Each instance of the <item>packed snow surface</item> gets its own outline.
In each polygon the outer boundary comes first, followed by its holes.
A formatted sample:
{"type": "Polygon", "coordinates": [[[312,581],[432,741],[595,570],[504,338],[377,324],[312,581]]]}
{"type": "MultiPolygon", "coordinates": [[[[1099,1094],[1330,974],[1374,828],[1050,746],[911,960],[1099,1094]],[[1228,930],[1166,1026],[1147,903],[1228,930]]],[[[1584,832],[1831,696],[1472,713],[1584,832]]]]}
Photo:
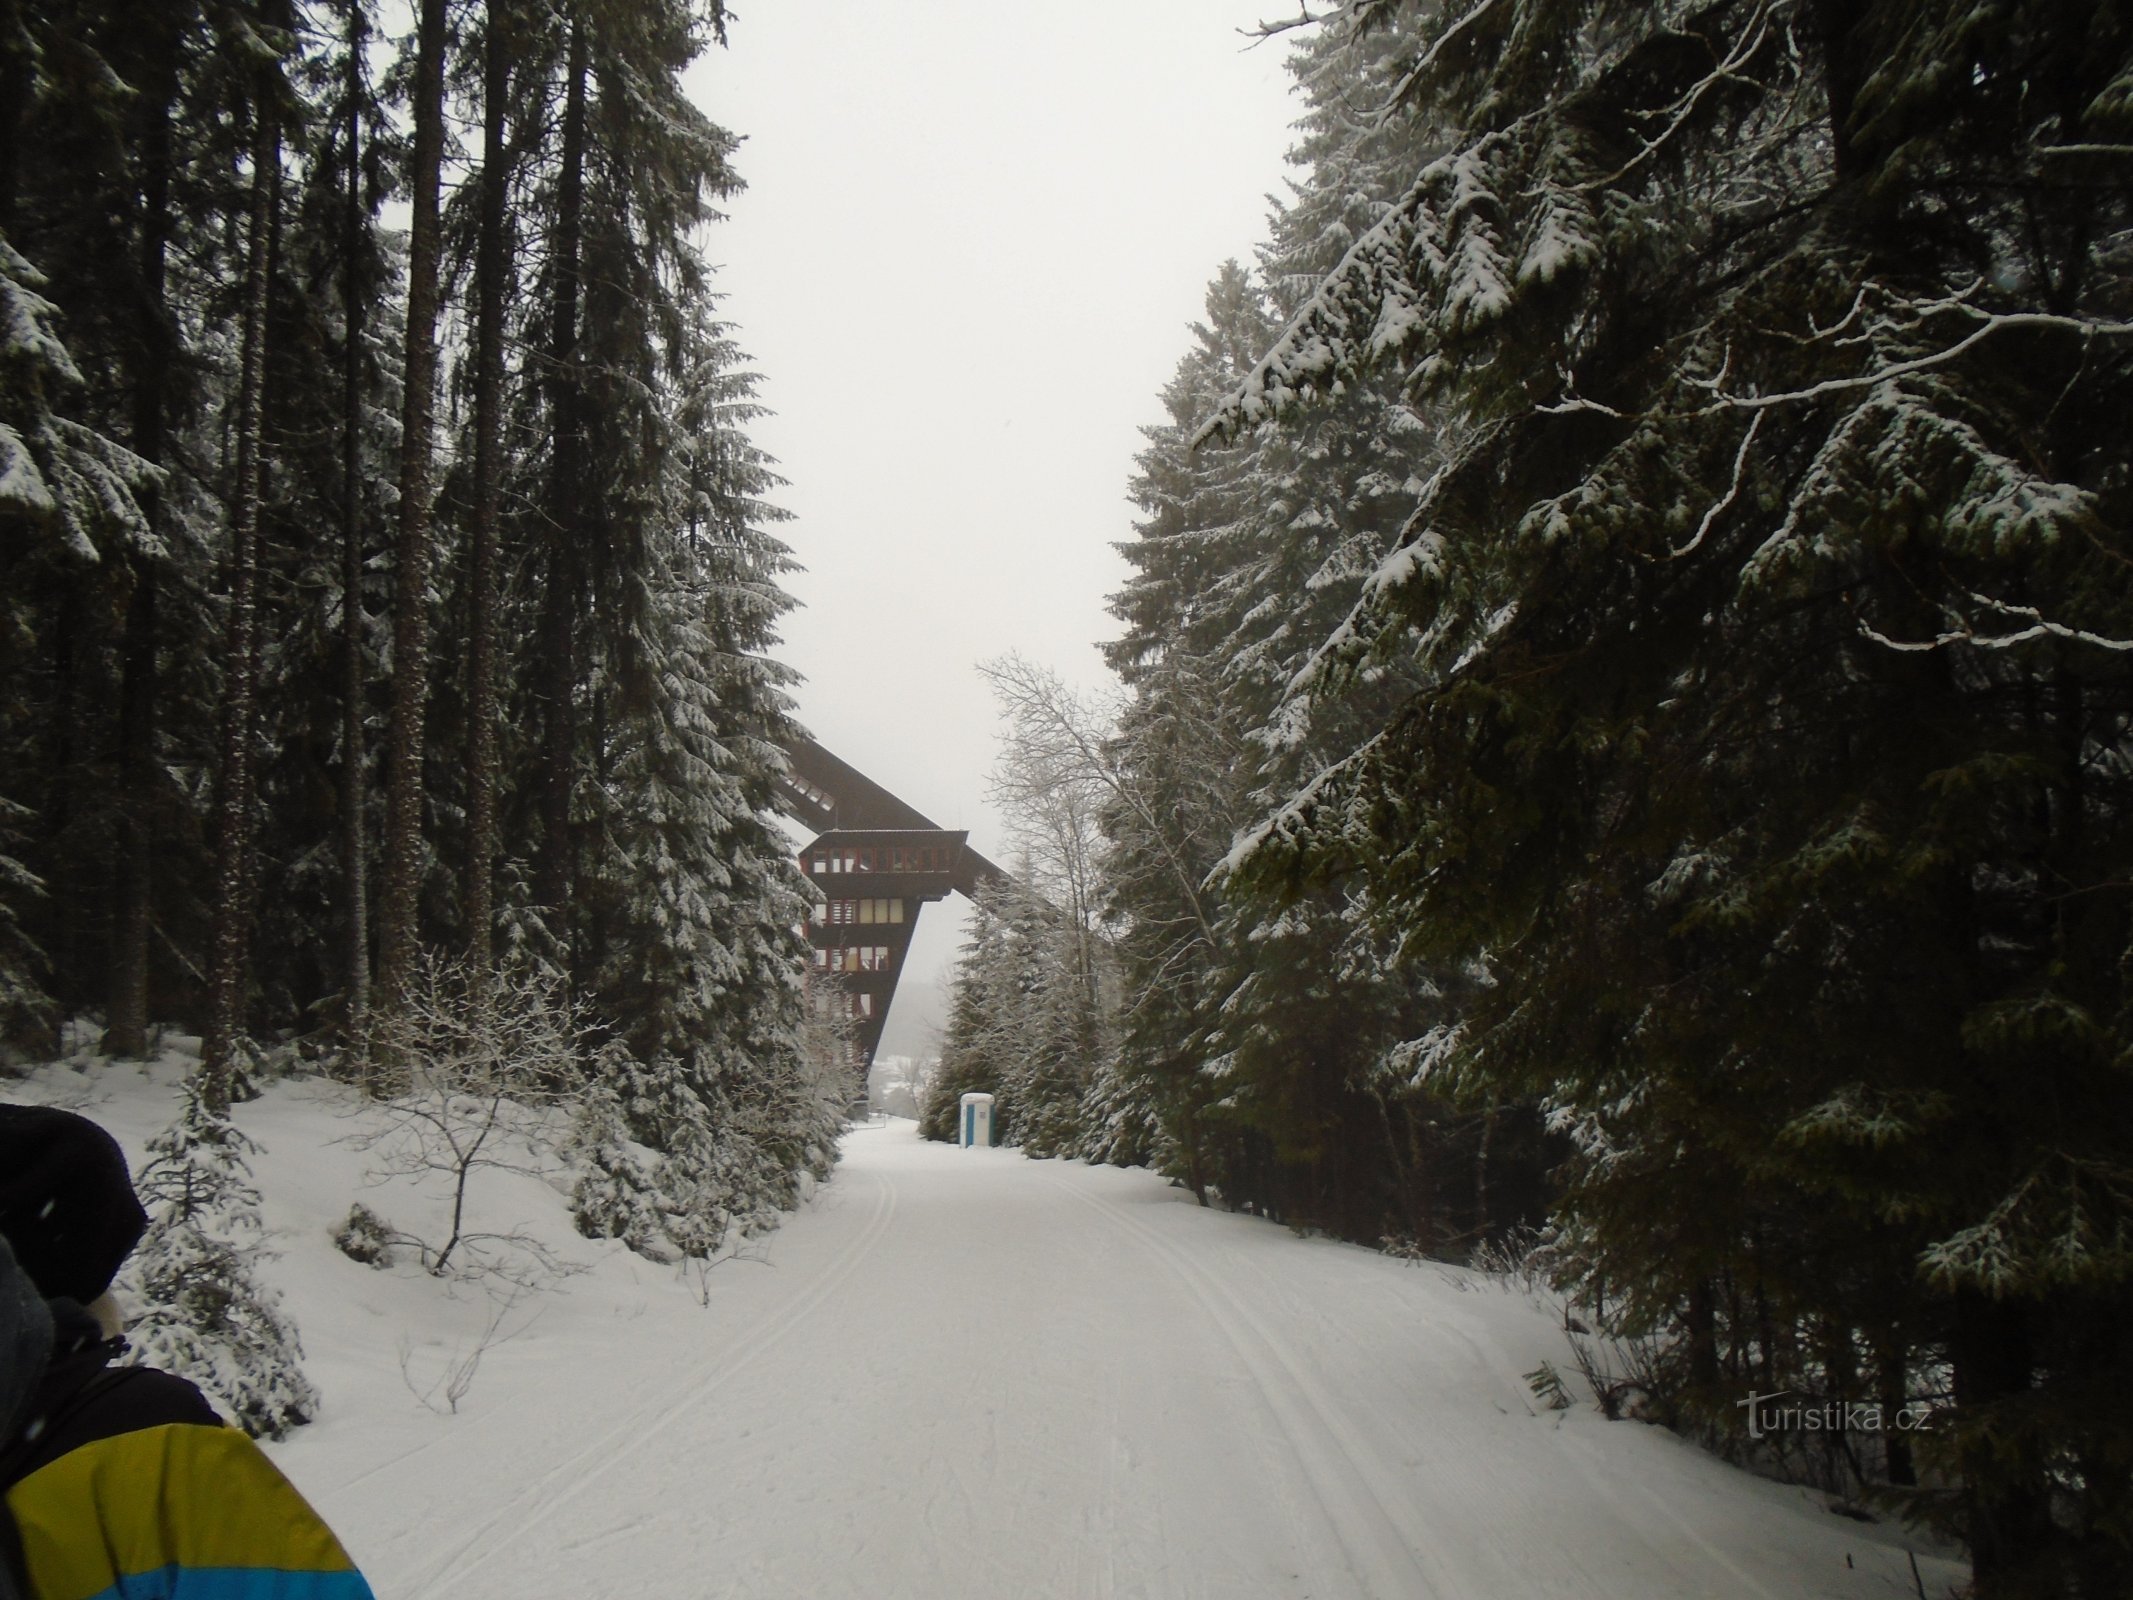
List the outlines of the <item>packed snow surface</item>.
{"type": "MultiPolygon", "coordinates": [[[[1153,1175],[925,1144],[906,1121],[855,1129],[834,1180],[776,1233],[698,1280],[571,1234],[555,1178],[481,1173],[488,1224],[526,1226],[587,1270],[516,1302],[500,1284],[440,1284],[409,1263],[376,1272],[335,1254],[326,1233],[356,1197],[412,1229],[435,1198],[403,1183],[367,1189],[339,1090],[288,1082],[237,1113],[268,1151],[256,1164],[279,1257],[267,1266],[298,1320],[326,1414],[272,1451],[341,1533],[383,1600],[519,1600],[523,1596],[930,1600],[1319,1597],[1323,1600],[1570,1600],[1911,1595],[1903,1531],[1835,1517],[1817,1496],[1740,1474],[1657,1428],[1540,1406],[1521,1377],[1545,1359],[1569,1367],[1558,1327],[1526,1296],[1473,1273],[1398,1260],[1206,1208],[1153,1175]],[[453,1412],[442,1386],[495,1329],[453,1412]]],[[[133,1154],[171,1112],[169,1070],[45,1071],[7,1097],[67,1100],[115,1128],[133,1154]]],[[[1929,1593],[1947,1594],[1956,1565],[1920,1554],[1929,1593]]]]}

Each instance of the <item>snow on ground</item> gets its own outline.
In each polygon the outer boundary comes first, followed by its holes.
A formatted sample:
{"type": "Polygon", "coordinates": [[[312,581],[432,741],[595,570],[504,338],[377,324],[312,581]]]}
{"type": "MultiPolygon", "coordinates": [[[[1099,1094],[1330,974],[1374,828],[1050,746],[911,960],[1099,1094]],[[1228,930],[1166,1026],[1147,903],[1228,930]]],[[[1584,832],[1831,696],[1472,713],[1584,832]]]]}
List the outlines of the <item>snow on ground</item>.
{"type": "MultiPolygon", "coordinates": [[[[1200,1207],[1153,1175],[925,1144],[906,1121],[855,1129],[836,1178],[777,1233],[698,1279],[573,1235],[558,1178],[478,1173],[475,1204],[489,1226],[522,1226],[585,1269],[537,1296],[350,1263],[327,1237],[357,1198],[413,1232],[435,1225],[438,1191],[399,1180],[366,1190],[361,1115],[334,1086],[294,1080],[237,1112],[266,1150],[256,1163],[278,1256],[267,1269],[297,1318],[325,1415],[272,1452],[341,1533],[383,1600],[501,1600],[529,1595],[928,1600],[1317,1597],[1321,1600],[1631,1600],[1894,1596],[1914,1593],[1902,1530],[1834,1517],[1816,1496],[1738,1473],[1656,1428],[1540,1408],[1520,1376],[1545,1359],[1567,1366],[1561,1335],[1543,1308],[1472,1273],[1400,1261],[1200,1207]],[[446,1391],[480,1352],[454,1413],[446,1391]]],[[[71,1104],[111,1126],[138,1162],[147,1137],[171,1118],[180,1059],[152,1067],[48,1068],[0,1096],[71,1104]]],[[[1950,1560],[1919,1555],[1928,1591],[1945,1595],[1962,1574],[1950,1560]]]]}

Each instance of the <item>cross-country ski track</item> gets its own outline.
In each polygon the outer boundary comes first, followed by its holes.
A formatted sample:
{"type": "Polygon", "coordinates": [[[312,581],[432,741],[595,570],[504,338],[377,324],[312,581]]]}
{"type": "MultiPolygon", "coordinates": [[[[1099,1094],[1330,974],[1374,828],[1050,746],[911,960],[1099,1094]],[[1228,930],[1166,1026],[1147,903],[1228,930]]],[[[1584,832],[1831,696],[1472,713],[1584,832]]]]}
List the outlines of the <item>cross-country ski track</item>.
{"type": "MultiPolygon", "coordinates": [[[[683,1298],[672,1273],[610,1248],[592,1270],[504,1316],[454,1415],[431,1394],[434,1416],[410,1396],[474,1347],[401,1348],[397,1374],[359,1357],[364,1313],[391,1319],[395,1279],[377,1275],[378,1301],[304,1324],[314,1366],[339,1376],[330,1418],[277,1449],[369,1570],[382,1600],[503,1600],[531,1595],[902,1600],[1260,1600],[1564,1600],[1913,1595],[1904,1531],[1834,1516],[1818,1496],[1732,1470],[1657,1428],[1542,1407],[1521,1376],[1545,1359],[1569,1369],[1561,1331],[1524,1293],[1456,1268],[1413,1264],[1208,1209],[1151,1174],[930,1145],[893,1122],[850,1133],[836,1177],[749,1258],[722,1263],[683,1298]]],[[[1928,1593],[1945,1595],[1960,1569],[1921,1553],[1928,1593]]]]}

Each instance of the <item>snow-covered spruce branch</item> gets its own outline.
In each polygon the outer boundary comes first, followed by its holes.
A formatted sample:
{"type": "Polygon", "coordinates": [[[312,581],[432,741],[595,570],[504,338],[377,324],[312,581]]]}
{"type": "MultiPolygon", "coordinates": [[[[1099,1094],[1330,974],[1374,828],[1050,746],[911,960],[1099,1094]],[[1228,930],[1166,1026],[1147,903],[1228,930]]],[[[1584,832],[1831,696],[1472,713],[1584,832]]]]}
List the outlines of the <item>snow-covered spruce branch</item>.
{"type": "MultiPolygon", "coordinates": [[[[1683,371],[1682,380],[1685,384],[1715,394],[1723,393],[1732,369],[1734,352],[1729,340],[1722,352],[1717,370],[1708,377],[1699,377],[1692,371],[1683,371]]],[[[1566,367],[1559,365],[1557,371],[1558,378],[1566,389],[1574,379],[1566,367]]]]}
{"type": "Polygon", "coordinates": [[[2035,1281],[2074,1287],[2121,1269],[2133,1249],[2133,1172],[2101,1160],[2053,1151],[2006,1193],[1983,1220],[1936,1243],[1922,1253],[1919,1264],[1929,1278],[1944,1287],[1976,1286],[2000,1294],[2035,1281]]]}
{"type": "Polygon", "coordinates": [[[1442,491],[1470,461],[1508,431],[1508,422],[1497,422],[1479,429],[1435,468],[1417,492],[1414,506],[1404,519],[1394,547],[1386,553],[1339,625],[1307,655],[1282,688],[1284,702],[1309,696],[1339,672],[1350,668],[1369,649],[1366,640],[1384,599],[1422,572],[1442,578],[1445,541],[1431,526],[1442,491]]]}
{"type": "Polygon", "coordinates": [[[1203,886],[1214,890],[1249,867],[1255,857],[1278,837],[1286,842],[1310,831],[1309,814],[1350,768],[1359,768],[1388,736],[1383,730],[1314,776],[1293,798],[1259,824],[1240,833],[1222,860],[1208,873],[1203,886]]]}
{"type": "Polygon", "coordinates": [[[1638,420],[1636,415],[1602,403],[1572,394],[1568,398],[1536,405],[1533,410],[1540,415],[1596,415],[1619,421],[1638,420]]]}
{"type": "Polygon", "coordinates": [[[1976,316],[1990,316],[1976,304],[1976,297],[1984,287],[1984,277],[1974,274],[1965,282],[1950,288],[1949,292],[1934,299],[1899,302],[1890,308],[1886,321],[1893,326],[1916,328],[1932,317],[1952,312],[1976,316]]]}
{"type": "Polygon", "coordinates": [[[1463,1020],[1450,1024],[1437,1023],[1419,1037],[1395,1045],[1385,1059],[1385,1069],[1406,1088],[1418,1090],[1440,1076],[1455,1057],[1464,1041],[1468,1023],[1463,1020]]]}
{"type": "Polygon", "coordinates": [[[1743,80],[1741,70],[1760,51],[1767,40],[1771,8],[1766,0],[1758,8],[1744,30],[1745,35],[1710,72],[1684,92],[1671,106],[1659,108],[1657,114],[1671,116],[1656,138],[1646,141],[1628,161],[1607,175],[1570,187],[1572,193],[1594,193],[1615,185],[1664,148],[1689,121],[1711,90],[1718,84],[1743,80]]]}
{"type": "MultiPolygon", "coordinates": [[[[1461,164],[1479,159],[1485,146],[1512,145],[1553,110],[1546,107],[1526,113],[1476,144],[1431,160],[1379,220],[1358,236],[1246,377],[1193,434],[1189,442],[1192,449],[1284,410],[1298,389],[1309,388],[1353,351],[1348,302],[1365,299],[1385,274],[1404,274],[1407,251],[1403,231],[1413,229],[1418,212],[1427,210],[1426,196],[1438,183],[1457,178],[1461,164]]],[[[1369,319],[1373,328],[1383,324],[1383,289],[1376,289],[1380,313],[1369,319]]],[[[1385,335],[1379,342],[1388,350],[1403,341],[1404,333],[1385,335]]]]}
{"type": "Polygon", "coordinates": [[[1841,337],[1855,323],[1860,322],[1867,316],[1868,306],[1867,285],[1861,284],[1844,316],[1826,328],[1817,324],[1810,313],[1811,342],[1834,341],[1841,344],[1847,341],[1841,337]]]}
{"type": "Polygon", "coordinates": [[[2005,634],[1981,634],[1968,622],[1958,618],[1958,626],[1925,640],[1900,640],[1878,632],[1863,617],[1856,619],[1859,632],[1870,641],[1894,650],[1911,653],[1924,653],[1963,643],[1981,649],[2006,649],[2048,637],[2091,645],[2116,652],[2133,652],[2133,639],[2119,639],[2050,621],[2037,608],[2012,604],[1968,590],[1968,598],[1979,605],[2008,617],[2026,619],[2031,625],[2005,634]]]}

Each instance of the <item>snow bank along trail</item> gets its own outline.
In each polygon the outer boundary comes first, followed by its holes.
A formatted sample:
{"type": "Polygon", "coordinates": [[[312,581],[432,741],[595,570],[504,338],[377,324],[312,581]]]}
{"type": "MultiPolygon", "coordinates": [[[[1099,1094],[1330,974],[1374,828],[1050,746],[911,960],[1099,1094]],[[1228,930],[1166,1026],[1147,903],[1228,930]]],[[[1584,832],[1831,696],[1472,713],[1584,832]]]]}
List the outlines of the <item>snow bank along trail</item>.
{"type": "MultiPolygon", "coordinates": [[[[286,1452],[291,1469],[337,1523],[389,1600],[499,1600],[531,1595],[1009,1600],[1031,1597],[1321,1597],[1325,1600],[1890,1596],[1913,1592],[1900,1533],[1834,1518],[1810,1496],[1734,1473],[1658,1430],[1537,1408],[1519,1373],[1563,1354],[1558,1333],[1529,1302],[1450,1269],[1414,1266],[1198,1207],[1151,1175],[932,1146],[894,1123],[852,1133],[836,1180],[769,1242],[767,1263],[732,1261],[711,1274],[709,1307],[678,1307],[663,1270],[648,1267],[634,1308],[611,1260],[567,1289],[553,1322],[491,1350],[458,1415],[354,1426],[349,1394],[286,1452]]],[[[1928,1585],[1944,1593],[1955,1568],[1921,1557],[1928,1585]]]]}

